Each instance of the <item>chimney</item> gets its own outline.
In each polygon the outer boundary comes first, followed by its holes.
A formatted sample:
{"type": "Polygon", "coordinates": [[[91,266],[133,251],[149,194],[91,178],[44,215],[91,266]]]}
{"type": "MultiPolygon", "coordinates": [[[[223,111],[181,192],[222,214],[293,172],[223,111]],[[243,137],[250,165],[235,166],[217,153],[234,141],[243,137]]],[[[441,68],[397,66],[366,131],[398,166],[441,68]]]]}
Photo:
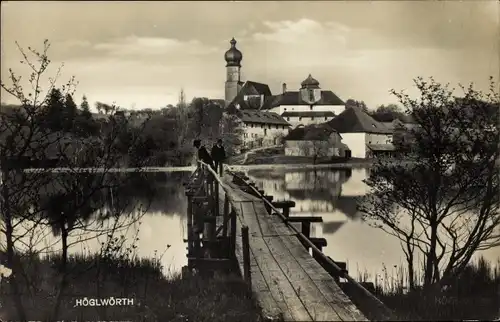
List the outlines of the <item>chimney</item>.
{"type": "Polygon", "coordinates": [[[286,83],[283,83],[282,86],[282,93],[285,93],[287,90],[286,83]]]}

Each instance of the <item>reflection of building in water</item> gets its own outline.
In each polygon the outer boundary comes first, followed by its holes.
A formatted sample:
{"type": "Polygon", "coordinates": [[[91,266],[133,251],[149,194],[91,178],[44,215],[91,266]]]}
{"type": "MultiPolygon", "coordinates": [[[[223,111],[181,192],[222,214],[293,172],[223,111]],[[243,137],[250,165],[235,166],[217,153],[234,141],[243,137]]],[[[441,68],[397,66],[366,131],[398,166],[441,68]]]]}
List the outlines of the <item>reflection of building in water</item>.
{"type": "Polygon", "coordinates": [[[297,172],[289,172],[285,174],[286,189],[289,190],[303,189],[308,190],[315,190],[319,188],[330,188],[331,186],[335,186],[345,177],[344,172],[338,171],[299,171],[297,172]]]}
{"type": "Polygon", "coordinates": [[[268,194],[273,196],[275,200],[293,200],[297,204],[291,210],[291,215],[310,216],[322,216],[325,222],[336,221],[342,222],[349,219],[358,219],[359,215],[356,209],[356,196],[361,195],[360,191],[365,191],[365,184],[361,182],[365,177],[366,170],[362,169],[354,169],[356,170],[334,171],[288,171],[279,172],[269,171],[265,172],[251,171],[248,174],[252,181],[255,181],[257,186],[268,194]]]}
{"type": "Polygon", "coordinates": [[[332,221],[324,222],[322,226],[322,230],[321,233],[324,234],[332,234],[339,230],[347,221],[345,220],[343,221],[332,221]]]}
{"type": "Polygon", "coordinates": [[[352,169],[351,174],[347,181],[342,184],[342,189],[341,196],[362,196],[368,193],[368,186],[362,181],[367,177],[368,173],[368,169],[364,168],[359,169],[352,169]]]}

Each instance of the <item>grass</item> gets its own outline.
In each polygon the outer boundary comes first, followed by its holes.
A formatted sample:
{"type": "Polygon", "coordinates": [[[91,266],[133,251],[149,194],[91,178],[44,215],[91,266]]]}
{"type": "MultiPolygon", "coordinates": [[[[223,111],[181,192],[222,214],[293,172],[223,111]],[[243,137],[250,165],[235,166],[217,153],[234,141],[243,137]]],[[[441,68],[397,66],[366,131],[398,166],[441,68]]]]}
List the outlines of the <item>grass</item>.
{"type": "MultiPolygon", "coordinates": [[[[448,287],[437,294],[432,294],[419,288],[413,291],[407,291],[405,278],[407,275],[405,269],[401,267],[394,267],[393,274],[384,269],[383,275],[377,275],[373,280],[376,296],[397,314],[401,319],[414,321],[473,320],[492,320],[499,317],[500,311],[499,305],[500,301],[499,293],[500,283],[500,259],[496,266],[482,258],[469,264],[461,275],[452,282],[448,287]]],[[[359,282],[369,282],[370,276],[365,272],[358,277],[359,282]]]]}
{"type": "MultiPolygon", "coordinates": [[[[62,302],[61,313],[57,320],[107,320],[140,321],[210,321],[219,322],[232,321],[250,322],[260,321],[260,313],[252,298],[251,292],[238,276],[217,275],[210,278],[194,275],[183,277],[178,274],[173,274],[167,278],[162,273],[162,268],[157,260],[135,258],[131,260],[110,260],[94,255],[76,255],[70,257],[68,265],[69,283],[62,302]],[[75,299],[92,298],[134,298],[134,306],[82,307],[75,307],[75,299]]],[[[29,320],[49,321],[48,317],[54,305],[60,279],[58,268],[60,256],[43,257],[23,255],[20,260],[25,270],[25,276],[15,276],[21,287],[23,306],[29,320]]],[[[14,320],[18,318],[9,291],[9,285],[3,280],[0,291],[0,300],[2,304],[0,311],[0,318],[14,320]]]]}

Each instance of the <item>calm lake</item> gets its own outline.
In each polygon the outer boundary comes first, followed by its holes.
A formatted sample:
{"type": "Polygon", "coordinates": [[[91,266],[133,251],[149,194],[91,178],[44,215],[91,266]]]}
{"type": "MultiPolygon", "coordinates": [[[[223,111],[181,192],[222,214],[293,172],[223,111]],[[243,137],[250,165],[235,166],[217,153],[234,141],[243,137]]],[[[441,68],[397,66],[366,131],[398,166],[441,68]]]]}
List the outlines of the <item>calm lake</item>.
{"type": "MultiPolygon", "coordinates": [[[[367,169],[302,171],[289,171],[284,170],[249,170],[247,174],[266,194],[273,195],[275,200],[295,200],[296,206],[291,210],[291,215],[310,216],[323,216],[323,223],[313,224],[312,233],[314,237],[324,237],[329,244],[323,251],[335,260],[347,262],[350,275],[357,278],[359,272],[366,272],[372,276],[380,274],[385,266],[389,270],[404,263],[399,243],[392,237],[362,221],[361,216],[356,210],[356,197],[361,196],[367,192],[367,186],[361,181],[367,176],[367,169]]],[[[186,245],[182,239],[187,238],[186,225],[186,213],[187,205],[183,187],[181,183],[189,177],[190,172],[153,173],[153,181],[157,188],[155,196],[142,220],[123,233],[130,244],[136,237],[137,255],[148,257],[160,257],[166,272],[177,272],[187,263],[186,254],[186,245]]],[[[72,248],[70,252],[93,252],[99,250],[103,237],[79,243],[72,248]]],[[[500,256],[500,248],[481,252],[487,259],[496,262],[500,256]]],[[[50,234],[45,238],[47,246],[58,240],[50,234]]],[[[136,192],[138,200],[145,194],[140,188],[136,192]]],[[[57,244],[51,247],[53,251],[57,251],[57,244]]]]}

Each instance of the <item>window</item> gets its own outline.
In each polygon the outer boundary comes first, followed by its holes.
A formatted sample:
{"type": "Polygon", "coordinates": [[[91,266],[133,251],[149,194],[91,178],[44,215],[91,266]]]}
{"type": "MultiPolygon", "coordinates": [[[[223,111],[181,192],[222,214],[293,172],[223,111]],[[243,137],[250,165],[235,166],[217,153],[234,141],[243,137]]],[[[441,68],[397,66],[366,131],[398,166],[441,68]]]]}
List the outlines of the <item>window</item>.
{"type": "Polygon", "coordinates": [[[311,120],[314,120],[314,117],[311,117],[311,120]]]}
{"type": "Polygon", "coordinates": [[[267,134],[267,129],[264,129],[264,136],[268,135],[267,134]]]}
{"type": "Polygon", "coordinates": [[[251,128],[254,128],[254,124],[251,124],[251,128]]]}
{"type": "Polygon", "coordinates": [[[312,103],[314,100],[314,92],[313,90],[309,90],[309,99],[312,103]]]}
{"type": "Polygon", "coordinates": [[[325,122],[327,119],[326,115],[324,118],[325,122]]]}
{"type": "Polygon", "coordinates": [[[284,108],[284,111],[288,110],[286,109],[288,108],[284,108]]]}
{"type": "Polygon", "coordinates": [[[244,138],[247,138],[248,136],[248,134],[246,133],[244,133],[244,138]]]}
{"type": "Polygon", "coordinates": [[[290,121],[290,117],[287,117],[287,121],[290,121]]]}
{"type": "Polygon", "coordinates": [[[303,120],[302,119],[302,117],[299,117],[299,121],[303,120]]]}
{"type": "Polygon", "coordinates": [[[275,125],[275,129],[278,129],[278,125],[275,125]]]}
{"type": "Polygon", "coordinates": [[[313,110],[313,105],[310,105],[310,110],[313,110]]]}

